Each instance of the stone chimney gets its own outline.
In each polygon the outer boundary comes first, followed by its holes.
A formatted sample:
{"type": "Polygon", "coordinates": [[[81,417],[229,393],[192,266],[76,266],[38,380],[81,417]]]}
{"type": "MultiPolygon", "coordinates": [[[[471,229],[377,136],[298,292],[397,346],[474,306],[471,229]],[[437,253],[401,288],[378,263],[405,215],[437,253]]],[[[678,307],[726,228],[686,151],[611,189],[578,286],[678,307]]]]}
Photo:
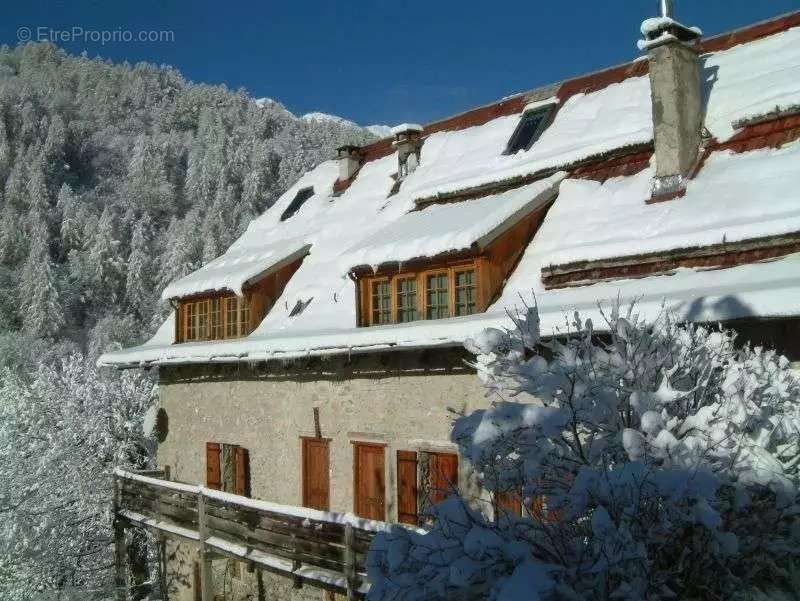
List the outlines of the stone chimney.
{"type": "Polygon", "coordinates": [[[645,20],[640,28],[645,39],[639,42],[639,48],[647,53],[651,91],[656,169],[652,187],[652,201],[666,200],[682,196],[685,191],[686,180],[697,160],[701,142],[703,121],[699,55],[694,43],[703,34],[699,29],[686,27],[674,19],[673,0],[659,0],[661,16],[645,20]]]}
{"type": "Polygon", "coordinates": [[[350,180],[357,172],[361,165],[362,157],[361,148],[353,145],[344,145],[337,148],[337,158],[339,166],[339,176],[338,181],[344,182],[350,180]]]}
{"type": "Polygon", "coordinates": [[[422,136],[423,127],[418,124],[405,123],[392,128],[392,134],[396,137],[392,144],[398,150],[398,168],[397,179],[400,180],[406,177],[410,173],[414,171],[419,162],[422,143],[422,136]]]}

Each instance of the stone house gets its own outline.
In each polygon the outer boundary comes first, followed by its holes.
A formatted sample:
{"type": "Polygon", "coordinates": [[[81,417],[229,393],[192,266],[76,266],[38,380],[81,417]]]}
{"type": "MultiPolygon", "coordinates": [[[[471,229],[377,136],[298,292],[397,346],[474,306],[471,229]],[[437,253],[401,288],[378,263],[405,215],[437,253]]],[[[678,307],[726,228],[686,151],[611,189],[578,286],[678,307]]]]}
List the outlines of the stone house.
{"type": "MultiPolygon", "coordinates": [[[[642,59],[524,93],[424,126],[406,123],[393,129],[393,136],[364,147],[341,147],[336,157],[304,175],[221,257],[167,287],[163,295],[176,309],[152,340],[141,346],[103,355],[99,364],[121,368],[158,368],[163,427],[157,462],[176,480],[288,505],[343,512],[382,521],[417,523],[423,506],[442,497],[452,485],[470,491],[473,480],[449,439],[452,411],[470,411],[490,403],[466,360],[463,341],[486,327],[509,327],[508,310],[536,298],[545,332],[557,332],[573,309],[602,324],[597,302],[636,301],[642,314],[655,315],[665,306],[688,321],[728,323],[748,340],[776,347],[796,362],[800,357],[800,46],[800,11],[706,40],[667,14],[643,23],[642,59]]],[[[229,562],[217,562],[229,598],[320,598],[314,589],[293,590],[290,580],[262,579],[229,562]]],[[[169,569],[175,577],[171,599],[200,599],[194,568],[197,550],[189,543],[169,543],[169,569]]],[[[513,510],[514,500],[497,500],[513,510]]]]}

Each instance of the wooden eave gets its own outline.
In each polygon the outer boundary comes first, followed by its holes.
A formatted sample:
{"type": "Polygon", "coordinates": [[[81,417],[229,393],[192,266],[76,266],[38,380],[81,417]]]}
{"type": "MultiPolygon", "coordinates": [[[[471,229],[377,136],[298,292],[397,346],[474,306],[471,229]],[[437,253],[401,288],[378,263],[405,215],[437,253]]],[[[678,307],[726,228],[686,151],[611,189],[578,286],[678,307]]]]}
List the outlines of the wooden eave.
{"type": "Polygon", "coordinates": [[[669,274],[680,268],[725,268],[778,258],[800,251],[800,231],[788,234],[751,239],[735,242],[727,242],[711,245],[677,249],[608,259],[581,261],[543,267],[540,275],[546,289],[588,285],[605,281],[644,277],[669,274]]]}

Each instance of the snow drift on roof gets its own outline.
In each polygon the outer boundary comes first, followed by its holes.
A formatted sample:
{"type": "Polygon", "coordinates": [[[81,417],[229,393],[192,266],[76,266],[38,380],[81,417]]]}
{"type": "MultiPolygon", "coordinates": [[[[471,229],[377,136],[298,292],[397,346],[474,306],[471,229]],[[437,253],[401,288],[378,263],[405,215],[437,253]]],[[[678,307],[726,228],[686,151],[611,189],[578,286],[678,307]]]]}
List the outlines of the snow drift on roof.
{"type": "Polygon", "coordinates": [[[733,122],[774,112],[800,106],[800,27],[703,57],[702,76],[706,86],[708,99],[706,126],[719,141],[725,141],[734,135],[733,122]]]}
{"type": "Polygon", "coordinates": [[[529,150],[510,155],[502,154],[520,119],[520,115],[500,117],[484,125],[457,131],[438,132],[429,136],[422,147],[420,165],[406,180],[403,186],[416,200],[480,185],[535,173],[544,169],[561,167],[597,154],[632,145],[649,142],[652,138],[649,78],[638,76],[594,93],[574,95],[564,102],[552,123],[529,150]]]}
{"type": "Polygon", "coordinates": [[[686,196],[669,202],[646,204],[654,171],[651,167],[632,177],[612,179],[604,183],[580,180],[567,180],[562,183],[559,197],[549,212],[536,237],[533,245],[542,265],[556,265],[578,261],[612,258],[745,240],[800,231],[800,192],[797,185],[798,166],[800,162],[800,141],[779,149],[766,149],[739,154],[728,151],[711,154],[697,179],[688,182],[686,196]]]}
{"type": "Polygon", "coordinates": [[[162,299],[179,298],[207,292],[229,290],[241,296],[243,287],[254,280],[257,276],[264,276],[304,256],[310,247],[301,240],[288,240],[284,239],[251,247],[232,248],[223,255],[215,259],[196,271],[168,285],[162,293],[162,299]]]}
{"type": "Polygon", "coordinates": [[[425,257],[434,257],[444,253],[468,249],[477,243],[487,244],[498,235],[532,212],[552,199],[558,185],[567,173],[560,172],[550,177],[519,188],[480,198],[453,204],[433,205],[422,210],[409,213],[364,239],[344,254],[342,265],[345,269],[361,266],[377,266],[389,262],[402,262],[425,257]]]}

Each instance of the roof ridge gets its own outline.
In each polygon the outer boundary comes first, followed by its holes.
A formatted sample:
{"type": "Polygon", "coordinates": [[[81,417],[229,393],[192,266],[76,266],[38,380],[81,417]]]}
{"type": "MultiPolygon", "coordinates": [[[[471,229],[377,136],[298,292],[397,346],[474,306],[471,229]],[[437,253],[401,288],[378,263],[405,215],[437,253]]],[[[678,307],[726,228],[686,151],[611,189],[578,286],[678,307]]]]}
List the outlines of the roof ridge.
{"type": "MultiPolygon", "coordinates": [[[[481,125],[494,118],[520,112],[529,98],[553,90],[553,95],[557,94],[562,100],[580,91],[594,91],[625,80],[631,77],[644,75],[647,71],[647,62],[641,56],[633,60],[607,67],[506,96],[498,100],[465,110],[455,114],[424,124],[424,135],[440,131],[454,131],[471,126],[481,125]],[[584,88],[579,87],[581,83],[587,84],[584,88]]],[[[783,14],[703,39],[697,44],[702,52],[719,52],[738,45],[755,41],[800,25],[800,9],[783,14]]],[[[393,150],[391,143],[392,138],[383,138],[362,147],[367,161],[391,154],[393,150]]]]}

